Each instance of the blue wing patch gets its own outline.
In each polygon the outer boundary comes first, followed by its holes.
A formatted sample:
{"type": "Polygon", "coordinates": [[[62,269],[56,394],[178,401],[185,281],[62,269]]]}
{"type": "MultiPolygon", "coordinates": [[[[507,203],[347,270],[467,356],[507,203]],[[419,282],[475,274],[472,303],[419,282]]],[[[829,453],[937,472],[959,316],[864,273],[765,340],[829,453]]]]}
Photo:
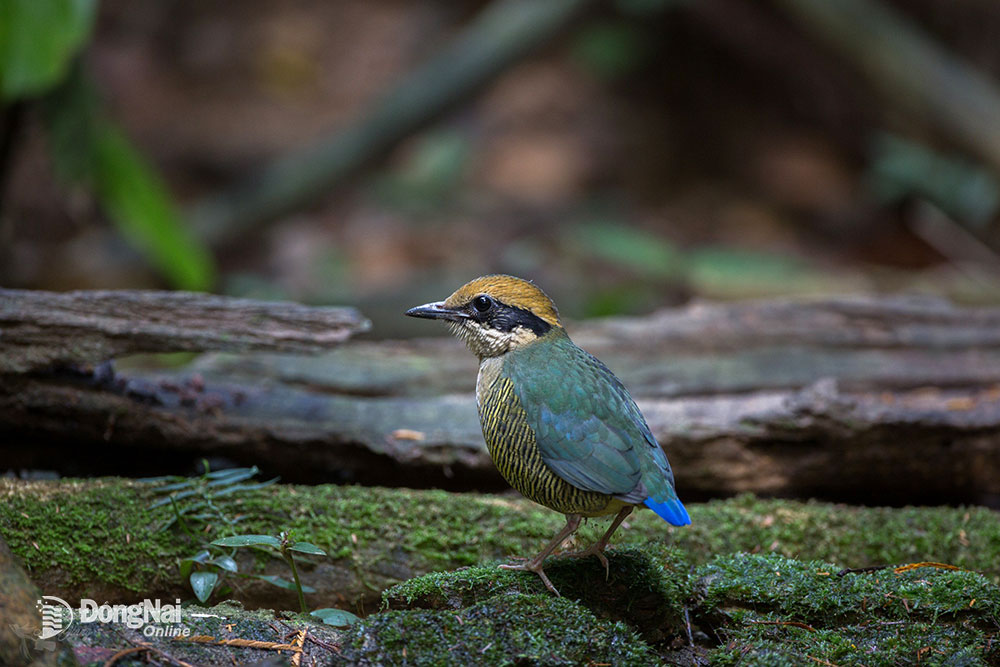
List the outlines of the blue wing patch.
{"type": "Polygon", "coordinates": [[[665,502],[656,502],[651,498],[647,498],[644,502],[644,504],[669,523],[675,526],[689,525],[691,521],[686,509],[677,497],[665,502]]]}

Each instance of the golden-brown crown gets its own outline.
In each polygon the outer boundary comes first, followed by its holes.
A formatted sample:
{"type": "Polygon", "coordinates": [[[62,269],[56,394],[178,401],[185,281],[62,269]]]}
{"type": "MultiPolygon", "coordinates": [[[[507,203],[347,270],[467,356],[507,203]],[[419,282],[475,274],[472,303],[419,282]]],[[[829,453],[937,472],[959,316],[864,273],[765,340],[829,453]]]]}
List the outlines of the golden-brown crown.
{"type": "Polygon", "coordinates": [[[561,326],[557,309],[551,299],[538,287],[529,281],[509,275],[498,274],[479,277],[467,283],[454,292],[444,303],[447,307],[453,308],[465,305],[478,295],[484,294],[505,305],[529,311],[552,326],[561,326]]]}

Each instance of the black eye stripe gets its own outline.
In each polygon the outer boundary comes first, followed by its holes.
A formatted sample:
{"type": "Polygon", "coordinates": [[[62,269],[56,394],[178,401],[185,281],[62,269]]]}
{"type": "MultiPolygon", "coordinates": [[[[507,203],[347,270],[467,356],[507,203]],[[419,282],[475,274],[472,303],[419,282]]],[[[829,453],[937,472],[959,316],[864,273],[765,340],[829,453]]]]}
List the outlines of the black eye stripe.
{"type": "Polygon", "coordinates": [[[466,310],[473,319],[499,331],[509,332],[520,326],[529,329],[537,336],[541,336],[551,330],[552,325],[528,310],[507,305],[499,301],[486,297],[490,302],[485,312],[478,310],[476,303],[478,296],[468,303],[466,310]]]}

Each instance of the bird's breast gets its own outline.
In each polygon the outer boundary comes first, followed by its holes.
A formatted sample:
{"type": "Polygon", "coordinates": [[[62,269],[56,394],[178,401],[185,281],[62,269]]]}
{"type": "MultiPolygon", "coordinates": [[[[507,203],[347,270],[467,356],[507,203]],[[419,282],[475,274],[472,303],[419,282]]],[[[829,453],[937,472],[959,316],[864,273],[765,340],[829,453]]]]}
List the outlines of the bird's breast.
{"type": "Polygon", "coordinates": [[[543,461],[537,445],[534,429],[528,420],[510,378],[503,375],[503,357],[482,360],[477,381],[477,400],[482,429],[489,453],[498,470],[511,486],[533,501],[560,512],[593,516],[615,511],[621,506],[611,496],[579,489],[560,477],[543,461]]]}
{"type": "Polygon", "coordinates": [[[488,399],[490,390],[502,372],[503,361],[503,357],[489,357],[483,359],[480,364],[476,388],[477,404],[481,416],[484,405],[488,399]]]}

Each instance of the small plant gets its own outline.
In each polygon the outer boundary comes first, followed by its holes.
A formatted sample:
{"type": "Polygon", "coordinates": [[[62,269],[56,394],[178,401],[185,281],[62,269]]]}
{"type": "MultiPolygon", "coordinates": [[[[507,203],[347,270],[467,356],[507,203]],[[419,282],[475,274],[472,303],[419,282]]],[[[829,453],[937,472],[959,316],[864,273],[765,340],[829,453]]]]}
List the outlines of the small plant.
{"type": "Polygon", "coordinates": [[[182,560],[180,568],[181,576],[189,581],[192,590],[199,601],[205,603],[215,590],[227,592],[220,584],[223,580],[222,576],[226,573],[238,574],[238,566],[234,558],[228,555],[213,556],[209,550],[202,550],[194,556],[182,560]],[[215,570],[195,569],[215,567],[215,570]]]}
{"type": "Polygon", "coordinates": [[[212,546],[239,548],[250,547],[263,548],[268,551],[276,550],[279,556],[289,565],[294,579],[293,583],[279,577],[270,575],[250,575],[286,589],[297,591],[301,612],[308,613],[304,597],[304,592],[315,592],[309,587],[301,584],[294,558],[292,552],[298,552],[312,555],[327,556],[326,552],[311,543],[294,541],[288,533],[282,532],[277,537],[266,535],[238,535],[217,539],[212,542],[212,546]]]}
{"type": "Polygon", "coordinates": [[[215,591],[227,591],[221,585],[226,574],[239,574],[236,561],[229,555],[214,554],[205,537],[216,523],[233,528],[245,517],[228,515],[218,504],[219,499],[260,489],[278,482],[278,477],[262,482],[246,483],[260,472],[257,466],[210,471],[207,461],[202,460],[205,473],[197,477],[165,476],[141,479],[142,482],[162,484],[154,489],[156,494],[166,494],[151,504],[150,509],[170,504],[174,515],[159,528],[165,531],[176,524],[189,536],[204,547],[193,556],[183,559],[180,564],[181,576],[188,580],[197,599],[204,604],[215,591]]]}
{"type": "Polygon", "coordinates": [[[155,494],[168,494],[151,504],[150,509],[170,504],[174,512],[174,517],[160,528],[164,531],[177,522],[185,532],[197,539],[202,539],[195,534],[195,527],[187,523],[217,521],[233,527],[242,517],[231,518],[214,503],[220,498],[259,489],[272,485],[278,481],[278,476],[266,481],[247,484],[243,482],[256,476],[261,471],[255,466],[244,468],[234,468],[210,472],[207,461],[202,460],[206,472],[198,477],[188,478],[177,476],[168,476],[145,478],[138,481],[148,483],[166,483],[155,488],[155,494]]]}
{"type": "MultiPolygon", "coordinates": [[[[212,532],[214,525],[224,525],[232,529],[245,517],[228,515],[216,501],[221,498],[264,488],[278,482],[278,477],[262,482],[246,483],[259,473],[257,466],[211,471],[206,460],[202,462],[206,472],[195,478],[168,476],[149,478],[139,481],[162,484],[155,489],[156,494],[167,494],[152,503],[151,508],[170,505],[174,515],[160,528],[165,531],[175,525],[204,547],[193,556],[183,559],[180,564],[181,576],[188,581],[195,596],[203,604],[215,593],[226,593],[225,580],[229,576],[260,579],[278,587],[297,592],[301,612],[307,613],[304,595],[316,590],[301,583],[292,552],[323,556],[328,554],[311,543],[293,540],[287,531],[276,536],[248,534],[224,537],[208,542],[206,535],[212,532]],[[290,566],[294,582],[278,576],[240,573],[234,549],[247,547],[261,549],[277,555],[290,566]],[[230,547],[230,553],[216,553],[230,547]]],[[[335,608],[314,609],[311,615],[332,626],[344,627],[359,620],[355,614],[335,608]]]]}

